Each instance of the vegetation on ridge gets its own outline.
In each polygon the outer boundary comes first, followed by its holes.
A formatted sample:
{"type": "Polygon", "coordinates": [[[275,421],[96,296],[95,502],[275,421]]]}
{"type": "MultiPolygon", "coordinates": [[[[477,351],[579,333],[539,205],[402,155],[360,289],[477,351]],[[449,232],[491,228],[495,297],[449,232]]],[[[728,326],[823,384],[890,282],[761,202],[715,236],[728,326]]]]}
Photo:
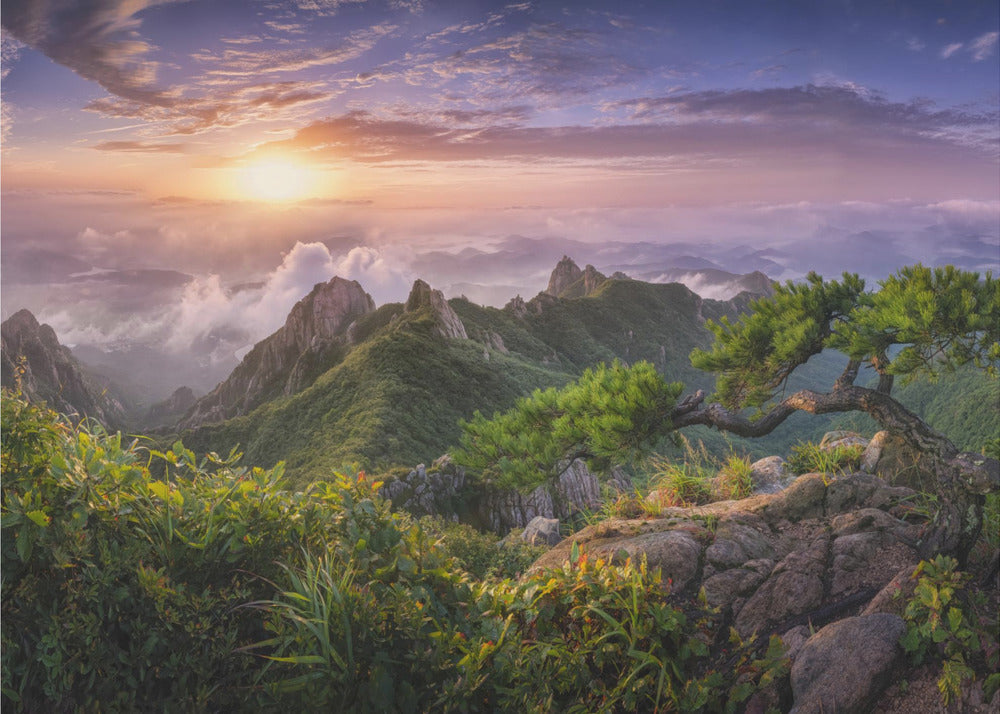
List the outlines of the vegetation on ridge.
{"type": "Polygon", "coordinates": [[[77,427],[4,391],[2,399],[2,642],[0,692],[5,706],[25,711],[280,711],[334,708],[340,711],[465,711],[634,710],[729,711],[784,672],[783,651],[776,639],[761,657],[752,641],[728,643],[720,614],[672,593],[671,584],[639,562],[614,565],[578,554],[562,568],[511,580],[477,580],[461,568],[429,525],[392,512],[365,475],[341,476],[293,493],[282,488],[282,470],[239,467],[235,456],[199,458],[181,445],[159,454],[85,423],[77,427]],[[148,470],[151,457],[167,464],[165,478],[155,478],[148,470]]]}

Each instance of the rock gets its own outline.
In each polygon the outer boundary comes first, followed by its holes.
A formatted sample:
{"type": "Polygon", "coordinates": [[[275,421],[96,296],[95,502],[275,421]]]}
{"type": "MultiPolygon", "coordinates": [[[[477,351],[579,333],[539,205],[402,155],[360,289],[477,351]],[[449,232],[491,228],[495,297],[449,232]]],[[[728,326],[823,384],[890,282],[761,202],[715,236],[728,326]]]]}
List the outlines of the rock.
{"type": "Polygon", "coordinates": [[[831,714],[867,711],[888,683],[903,654],[898,642],[905,630],[905,623],[896,615],[878,613],[870,615],[847,618],[826,626],[810,638],[802,647],[792,666],[791,677],[794,705],[791,711],[795,714],[831,714]]]}
{"type": "Polygon", "coordinates": [[[707,548],[705,555],[707,562],[721,569],[735,567],[751,560],[772,559],[776,556],[776,550],[763,532],[766,528],[761,519],[740,514],[722,520],[717,527],[714,543],[707,548]]]}
{"type": "Polygon", "coordinates": [[[174,391],[166,400],[157,403],[150,407],[142,421],[148,428],[172,423],[182,416],[196,403],[197,399],[194,392],[190,387],[182,386],[174,391]]]}
{"type": "Polygon", "coordinates": [[[697,574],[702,547],[690,533],[677,530],[657,533],[650,533],[627,539],[583,546],[582,550],[592,559],[600,558],[619,563],[630,557],[637,564],[644,556],[650,569],[660,568],[664,581],[670,581],[675,591],[682,590],[691,584],[697,574]]]}
{"type": "Polygon", "coordinates": [[[551,274],[545,293],[554,297],[558,297],[568,288],[583,277],[583,273],[573,260],[564,255],[551,274]]]}
{"type": "Polygon", "coordinates": [[[771,573],[775,564],[774,560],[763,559],[747,561],[739,567],[716,573],[706,578],[702,584],[708,604],[713,607],[723,607],[736,605],[735,609],[740,609],[739,599],[750,596],[771,573]]]}
{"type": "Polygon", "coordinates": [[[505,312],[509,312],[515,317],[523,319],[528,313],[528,308],[524,300],[520,295],[516,295],[503,308],[505,312]]]}
{"type": "Polygon", "coordinates": [[[823,602],[825,592],[824,579],[830,541],[828,537],[822,535],[804,549],[792,552],[781,561],[760,588],[750,597],[737,616],[735,625],[741,636],[746,637],[756,632],[763,633],[794,616],[814,610],[823,602]]]}
{"type": "Polygon", "coordinates": [[[930,455],[919,452],[909,445],[901,436],[885,431],[880,431],[874,435],[862,456],[861,469],[866,472],[875,474],[891,485],[908,487],[918,491],[934,491],[937,482],[934,460],[930,455]]]}
{"type": "Polygon", "coordinates": [[[793,662],[794,662],[802,648],[810,637],[810,631],[808,626],[804,625],[800,625],[792,628],[780,636],[786,647],[786,656],[793,662]]]}
{"type": "Polygon", "coordinates": [[[276,394],[293,394],[308,385],[343,348],[348,341],[348,328],[357,318],[375,310],[375,303],[358,282],[335,277],[328,282],[315,285],[311,292],[292,308],[283,326],[253,347],[227,379],[195,403],[178,424],[179,428],[189,429],[247,413],[276,394]]]}
{"type": "Polygon", "coordinates": [[[421,309],[429,308],[437,323],[436,332],[444,338],[467,339],[467,333],[463,323],[445,299],[441,291],[432,289],[424,280],[417,279],[414,283],[406,303],[405,312],[414,312],[421,309]]]}
{"type": "Polygon", "coordinates": [[[457,521],[462,499],[462,493],[465,486],[465,474],[463,469],[451,463],[450,459],[446,456],[436,461],[429,472],[424,464],[419,464],[405,475],[385,478],[380,494],[391,501],[394,509],[404,510],[417,516],[438,515],[457,521]]]}
{"type": "Polygon", "coordinates": [[[794,481],[763,509],[763,515],[769,522],[773,523],[784,520],[793,522],[809,518],[815,518],[823,515],[825,506],[826,486],[825,477],[820,474],[806,474],[799,477],[794,481]]]}
{"type": "Polygon", "coordinates": [[[559,543],[562,539],[559,529],[560,523],[558,519],[537,516],[530,521],[521,534],[521,538],[530,545],[544,545],[553,546],[559,543]]]}
{"type": "Polygon", "coordinates": [[[819,448],[825,451],[831,451],[839,447],[859,446],[863,448],[867,447],[869,441],[856,432],[844,430],[838,430],[825,433],[820,443],[819,448]]]}
{"type": "Polygon", "coordinates": [[[917,581],[913,576],[915,568],[910,565],[899,570],[894,576],[876,595],[861,613],[863,615],[882,613],[894,614],[899,616],[903,615],[907,602],[911,597],[915,589],[917,581]]]}
{"type": "Polygon", "coordinates": [[[585,461],[577,459],[568,464],[553,486],[546,484],[538,487],[528,494],[512,491],[493,490],[482,494],[478,504],[479,519],[485,526],[497,533],[504,533],[516,528],[524,528],[536,515],[551,518],[569,519],[582,510],[598,508],[602,499],[599,480],[587,467],[585,461]]]}
{"type": "Polygon", "coordinates": [[[124,425],[126,410],[122,400],[111,393],[108,385],[86,371],[68,348],[60,344],[54,330],[48,324],[40,324],[29,310],[20,310],[0,325],[0,373],[3,386],[14,389],[19,386],[24,397],[30,402],[45,402],[51,408],[68,415],[95,418],[112,430],[124,425]]]}
{"type": "Polygon", "coordinates": [[[751,466],[751,476],[753,484],[753,493],[776,493],[787,487],[796,477],[795,473],[789,468],[785,459],[780,456],[769,456],[754,462],[751,466]]]}

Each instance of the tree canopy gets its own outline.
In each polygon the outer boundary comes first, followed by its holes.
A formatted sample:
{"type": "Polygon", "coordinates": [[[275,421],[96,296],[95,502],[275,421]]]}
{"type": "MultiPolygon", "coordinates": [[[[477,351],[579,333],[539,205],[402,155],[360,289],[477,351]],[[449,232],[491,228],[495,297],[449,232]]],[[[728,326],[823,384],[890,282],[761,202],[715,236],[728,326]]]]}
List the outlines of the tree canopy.
{"type": "MultiPolygon", "coordinates": [[[[1000,280],[951,267],[933,268],[917,265],[900,269],[872,292],[858,275],[845,273],[840,280],[825,280],[812,272],[804,282],[779,285],[772,296],[752,302],[750,312],[737,319],[706,323],[716,339],[708,350],[695,350],[690,357],[696,367],[717,374],[715,401],[709,403],[700,391],[679,401],[681,385],[668,383],[648,364],[600,366],[561,390],[540,391],[489,421],[479,414],[467,425],[457,460],[507,485],[532,486],[557,473],[557,464],[577,455],[609,464],[649,449],[656,440],[682,427],[700,424],[751,437],[768,434],[797,410],[817,413],[864,411],[883,427],[901,434],[915,446],[949,462],[959,455],[953,444],[890,396],[894,380],[936,375],[973,362],[995,377],[1000,360],[1000,280]],[[789,375],[824,349],[836,349],[848,355],[848,366],[827,392],[803,390],[784,396],[789,375]],[[871,387],[855,385],[862,364],[873,367],[879,382],[871,387]]],[[[962,467],[967,486],[980,493],[997,486],[994,471],[962,467]]]]}
{"type": "Polygon", "coordinates": [[[601,467],[642,454],[655,440],[673,430],[666,416],[675,405],[683,386],[678,383],[667,383],[649,362],[641,362],[629,368],[616,361],[610,366],[602,364],[586,371],[578,380],[561,389],[536,390],[531,396],[520,400],[515,407],[490,419],[477,412],[471,421],[465,423],[461,446],[453,455],[457,462],[476,469],[488,479],[513,487],[532,487],[545,478],[556,477],[571,460],[582,457],[601,467]]]}

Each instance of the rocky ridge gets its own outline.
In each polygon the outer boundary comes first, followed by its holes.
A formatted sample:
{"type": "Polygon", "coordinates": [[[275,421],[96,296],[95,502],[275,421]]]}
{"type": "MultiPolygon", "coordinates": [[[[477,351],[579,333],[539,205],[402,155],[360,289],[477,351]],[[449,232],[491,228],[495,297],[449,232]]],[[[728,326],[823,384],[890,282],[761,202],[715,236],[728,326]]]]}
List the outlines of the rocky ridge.
{"type": "Polygon", "coordinates": [[[335,277],[328,282],[317,284],[310,293],[293,307],[283,327],[254,346],[228,378],[195,404],[179,424],[183,428],[191,428],[245,414],[268,399],[297,392],[308,384],[343,352],[349,341],[347,334],[349,326],[358,318],[375,310],[375,303],[358,282],[335,277]]]}
{"type": "Polygon", "coordinates": [[[2,385],[9,388],[19,387],[28,401],[44,401],[50,407],[63,413],[95,418],[111,429],[121,428],[126,418],[126,406],[106,386],[99,383],[95,377],[87,373],[68,348],[60,344],[54,330],[48,324],[40,324],[29,310],[20,310],[0,325],[2,385]]]}

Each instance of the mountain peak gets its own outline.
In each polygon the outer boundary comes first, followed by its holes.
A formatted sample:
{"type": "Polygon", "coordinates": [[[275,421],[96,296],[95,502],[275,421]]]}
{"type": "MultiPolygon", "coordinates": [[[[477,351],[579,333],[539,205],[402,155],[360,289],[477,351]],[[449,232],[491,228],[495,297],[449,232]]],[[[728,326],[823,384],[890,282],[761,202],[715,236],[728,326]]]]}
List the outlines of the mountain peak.
{"type": "Polygon", "coordinates": [[[0,350],[2,357],[0,380],[5,387],[19,386],[24,396],[31,401],[46,401],[50,407],[66,413],[94,417],[115,429],[124,422],[125,407],[84,370],[68,348],[60,344],[54,330],[48,324],[40,324],[30,310],[22,309],[0,324],[0,350]]]}
{"type": "Polygon", "coordinates": [[[375,310],[375,303],[358,282],[335,277],[328,282],[316,284],[310,292],[293,306],[283,326],[253,347],[228,378],[195,404],[181,422],[181,427],[193,427],[247,413],[262,402],[279,394],[292,394],[305,387],[332,357],[339,353],[338,346],[347,340],[346,329],[358,318],[375,310]]]}
{"type": "Polygon", "coordinates": [[[405,312],[414,312],[423,308],[429,308],[438,322],[437,331],[441,336],[448,338],[468,339],[467,333],[463,323],[445,299],[441,291],[432,289],[424,280],[417,279],[414,283],[405,306],[405,312]]]}
{"type": "Polygon", "coordinates": [[[565,255],[558,263],[552,273],[545,293],[557,297],[577,281],[583,276],[583,272],[572,259],[565,255]]]}

